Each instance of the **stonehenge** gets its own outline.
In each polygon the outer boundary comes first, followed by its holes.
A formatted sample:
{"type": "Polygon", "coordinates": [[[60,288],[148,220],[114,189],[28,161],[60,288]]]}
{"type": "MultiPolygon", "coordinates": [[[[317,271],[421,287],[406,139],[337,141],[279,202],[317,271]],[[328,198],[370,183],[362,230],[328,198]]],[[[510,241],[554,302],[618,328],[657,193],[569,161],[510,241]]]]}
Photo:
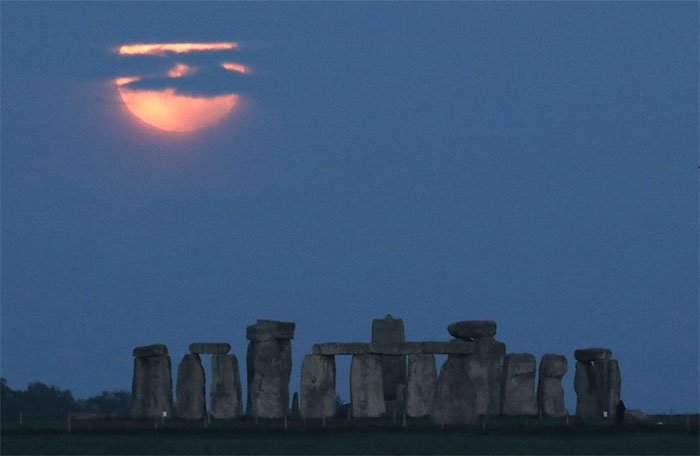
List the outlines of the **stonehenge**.
{"type": "Polygon", "coordinates": [[[612,350],[599,348],[589,348],[585,349],[575,350],[574,355],[576,362],[574,385],[577,396],[576,415],[585,419],[594,419],[609,418],[614,416],[615,408],[620,399],[621,385],[621,379],[618,361],[612,358],[612,350]]]}
{"type": "Polygon", "coordinates": [[[291,354],[291,340],[294,335],[295,323],[267,320],[257,320],[256,324],[247,327],[246,336],[249,342],[247,353],[247,373],[248,389],[247,414],[255,418],[281,418],[287,415],[289,404],[289,383],[292,365],[291,354]]]}
{"type": "Polygon", "coordinates": [[[565,416],[568,414],[564,401],[564,392],[561,381],[568,369],[568,363],[566,357],[562,355],[552,354],[545,354],[541,359],[539,367],[539,376],[537,390],[537,399],[538,409],[541,414],[548,417],[560,417],[565,416]]]}
{"type": "MultiPolygon", "coordinates": [[[[497,327],[496,321],[468,320],[455,322],[447,325],[447,332],[454,339],[445,341],[406,341],[403,320],[389,316],[372,321],[372,336],[370,342],[338,342],[316,343],[302,360],[299,392],[294,394],[290,413],[289,384],[292,368],[292,341],[295,330],[295,323],[261,319],[246,328],[247,347],[246,366],[247,389],[245,415],[255,419],[326,419],[336,416],[336,356],[351,356],[350,373],[350,401],[347,418],[376,418],[384,416],[427,417],[438,425],[473,425],[482,417],[538,415],[556,419],[568,416],[562,382],[568,370],[567,356],[547,353],[541,357],[538,370],[535,356],[528,353],[506,353],[506,344],[495,339],[497,327]],[[438,368],[435,355],[447,355],[446,361],[438,368]]],[[[134,418],[164,419],[174,416],[182,420],[235,419],[244,416],[240,373],[238,359],[230,351],[232,345],[222,342],[199,342],[190,344],[177,369],[177,383],[173,402],[172,366],[167,347],[162,344],[135,347],[130,416],[134,418]],[[211,380],[207,407],[206,374],[200,358],[205,355],[211,355],[211,380]]],[[[612,351],[605,348],[587,348],[574,351],[575,364],[574,387],[576,394],[576,415],[585,420],[612,418],[620,398],[621,379],[618,361],[612,358],[612,351]]]]}
{"type": "Polygon", "coordinates": [[[172,415],[173,404],[172,397],[172,381],[171,360],[166,346],[162,344],[156,344],[147,346],[137,347],[133,350],[134,364],[132,386],[132,404],[130,415],[134,418],[159,418],[172,415]]]}

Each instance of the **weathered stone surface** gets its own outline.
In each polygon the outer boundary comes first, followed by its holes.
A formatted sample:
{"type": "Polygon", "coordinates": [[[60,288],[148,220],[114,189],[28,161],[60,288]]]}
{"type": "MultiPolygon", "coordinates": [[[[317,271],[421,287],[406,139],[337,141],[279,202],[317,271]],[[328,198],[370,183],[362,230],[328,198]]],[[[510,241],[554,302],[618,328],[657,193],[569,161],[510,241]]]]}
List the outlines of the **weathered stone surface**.
{"type": "Polygon", "coordinates": [[[246,336],[248,340],[257,342],[274,340],[279,339],[285,339],[283,340],[294,339],[295,323],[291,322],[285,322],[269,320],[257,320],[256,324],[247,327],[246,336]]]}
{"type": "MultiPolygon", "coordinates": [[[[506,350],[506,345],[502,342],[493,340],[493,343],[487,344],[488,350],[489,390],[489,403],[488,414],[492,416],[497,416],[501,414],[502,406],[502,396],[503,392],[502,385],[504,362],[506,350]]],[[[482,338],[481,345],[487,340],[482,338]]]]}
{"type": "Polygon", "coordinates": [[[502,411],[503,415],[533,415],[537,414],[537,407],[535,387],[535,381],[536,363],[534,355],[524,353],[522,354],[509,354],[505,356],[504,364],[503,385],[503,398],[502,411]]]}
{"type": "Polygon", "coordinates": [[[600,360],[607,360],[611,359],[612,354],[611,350],[603,348],[589,348],[583,349],[575,350],[574,354],[575,360],[584,362],[600,360]]]}
{"type": "Polygon", "coordinates": [[[289,405],[289,382],[292,364],[291,357],[291,341],[283,339],[276,339],[257,342],[250,342],[249,350],[247,358],[249,359],[248,374],[249,381],[248,386],[249,403],[248,414],[253,417],[262,418],[281,418],[287,413],[289,405]]]}
{"type": "Polygon", "coordinates": [[[319,355],[306,355],[302,361],[301,384],[299,402],[299,411],[302,417],[309,419],[331,417],[334,415],[336,406],[335,401],[335,390],[336,378],[335,359],[333,356],[319,355]]]}
{"type": "Polygon", "coordinates": [[[384,399],[382,377],[381,357],[379,355],[367,354],[353,355],[351,365],[350,383],[351,391],[352,415],[355,417],[378,417],[384,414],[386,410],[384,399]]]}
{"type": "Polygon", "coordinates": [[[212,417],[219,419],[224,419],[237,418],[243,415],[242,406],[242,398],[239,365],[236,355],[218,354],[212,355],[212,378],[210,395],[211,407],[210,413],[212,417]]]}
{"type": "Polygon", "coordinates": [[[550,354],[546,354],[541,358],[539,370],[539,377],[537,389],[537,395],[538,409],[543,415],[551,417],[561,417],[567,415],[567,411],[564,400],[564,391],[562,385],[562,379],[568,368],[568,363],[566,357],[562,355],[550,354]]]}
{"type": "Polygon", "coordinates": [[[199,355],[195,354],[186,354],[183,358],[178,367],[176,391],[176,408],[178,417],[184,419],[203,419],[206,413],[205,378],[204,372],[199,355]]]}
{"type": "Polygon", "coordinates": [[[172,380],[171,361],[169,355],[154,355],[134,358],[134,367],[132,385],[132,406],[130,414],[133,418],[161,418],[164,411],[170,417],[173,409],[172,396],[172,380]]]}
{"type": "Polygon", "coordinates": [[[476,395],[476,415],[500,415],[501,393],[501,381],[505,351],[505,344],[494,340],[493,338],[488,337],[474,340],[474,355],[465,358],[466,374],[473,384],[476,395]],[[490,405],[493,400],[494,406],[490,405]]]}
{"type": "Polygon", "coordinates": [[[189,345],[189,352],[196,354],[225,354],[229,352],[231,348],[230,344],[226,343],[193,343],[189,345]]]}
{"type": "MultiPolygon", "coordinates": [[[[382,355],[382,370],[384,397],[388,402],[397,399],[396,392],[398,385],[406,385],[406,358],[402,355],[382,355]]],[[[404,324],[402,319],[394,319],[391,315],[387,315],[384,319],[374,319],[372,323],[372,343],[377,345],[400,344],[405,342],[404,324]]]]}
{"type": "Polygon", "coordinates": [[[474,424],[477,418],[476,407],[476,394],[472,383],[467,376],[466,369],[466,359],[470,356],[450,355],[443,365],[438,378],[435,398],[431,412],[431,420],[438,424],[474,424]]]}
{"type": "Polygon", "coordinates": [[[616,406],[620,399],[621,381],[619,366],[617,360],[611,359],[597,359],[599,360],[584,362],[577,360],[574,385],[577,396],[577,402],[576,415],[585,419],[602,419],[605,412],[609,418],[614,416],[616,406]]]}
{"type": "Polygon", "coordinates": [[[133,357],[143,357],[164,355],[168,354],[167,346],[163,344],[153,344],[151,345],[135,347],[133,351],[133,357]]]}
{"type": "Polygon", "coordinates": [[[405,411],[408,416],[413,417],[419,417],[429,415],[431,411],[436,392],[437,382],[437,375],[436,364],[434,355],[408,355],[408,368],[405,411]]]}
{"type": "Polygon", "coordinates": [[[339,343],[333,342],[329,343],[315,344],[312,347],[312,353],[320,355],[345,355],[368,354],[403,355],[418,354],[470,354],[474,352],[474,342],[459,341],[441,342],[428,341],[424,342],[411,342],[384,344],[362,343],[339,343]]]}
{"type": "Polygon", "coordinates": [[[491,338],[495,336],[497,328],[497,325],[495,321],[482,320],[467,320],[451,323],[448,327],[449,334],[458,339],[469,341],[473,339],[487,338],[491,338]]]}

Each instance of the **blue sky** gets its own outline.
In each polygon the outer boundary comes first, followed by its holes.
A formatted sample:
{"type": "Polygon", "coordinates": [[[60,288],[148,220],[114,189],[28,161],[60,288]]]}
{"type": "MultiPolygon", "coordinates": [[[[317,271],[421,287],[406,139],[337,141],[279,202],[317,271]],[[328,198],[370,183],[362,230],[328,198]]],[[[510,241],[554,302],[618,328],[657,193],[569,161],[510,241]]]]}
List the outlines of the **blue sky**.
{"type": "MultiPolygon", "coordinates": [[[[1,19],[2,275],[1,299],[2,375],[16,389],[36,379],[71,389],[78,398],[130,385],[133,345],[166,342],[176,365],[192,341],[229,341],[240,360],[245,360],[245,326],[262,317],[297,322],[291,390],[297,390],[301,358],[315,342],[369,340],[372,319],[390,313],[403,319],[410,340],[448,340],[447,324],[462,319],[494,319],[508,352],[561,353],[568,356],[571,370],[564,378],[569,409],[574,412],[573,350],[590,346],[610,347],[621,364],[625,404],[649,411],[698,411],[698,7],[696,2],[232,3],[91,3],[3,2],[1,19]],[[193,137],[154,131],[127,114],[112,82],[127,65],[111,51],[124,42],[239,41],[234,58],[256,70],[233,86],[244,102],[218,126],[193,137]]],[[[338,393],[347,400],[348,360],[339,360],[338,393]]]]}

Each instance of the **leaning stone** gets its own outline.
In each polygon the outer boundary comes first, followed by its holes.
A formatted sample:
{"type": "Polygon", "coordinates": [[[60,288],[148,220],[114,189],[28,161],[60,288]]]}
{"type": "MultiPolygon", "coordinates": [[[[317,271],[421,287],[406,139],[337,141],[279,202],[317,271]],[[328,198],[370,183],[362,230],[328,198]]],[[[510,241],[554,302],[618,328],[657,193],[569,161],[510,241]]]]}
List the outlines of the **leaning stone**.
{"type": "Polygon", "coordinates": [[[281,418],[286,415],[289,405],[289,383],[292,363],[291,356],[291,340],[276,339],[257,342],[250,342],[248,357],[249,361],[248,372],[249,381],[248,386],[249,405],[248,414],[255,418],[281,418]]]}
{"type": "Polygon", "coordinates": [[[306,355],[302,361],[301,384],[299,402],[299,411],[302,417],[310,419],[332,417],[335,413],[335,392],[336,378],[335,359],[333,356],[315,355],[306,355]]]}
{"type": "Polygon", "coordinates": [[[294,339],[295,323],[291,322],[285,322],[269,320],[257,320],[256,324],[247,327],[246,336],[248,340],[257,342],[274,340],[279,339],[285,339],[283,340],[294,339]]]}
{"type": "Polygon", "coordinates": [[[227,354],[231,349],[230,344],[226,343],[193,343],[189,345],[189,352],[197,354],[227,354]]]}
{"type": "Polygon", "coordinates": [[[134,358],[134,367],[132,385],[132,407],[129,415],[134,418],[162,418],[164,411],[168,417],[172,416],[172,380],[171,361],[169,355],[154,355],[156,356],[138,357],[134,358]]]}
{"type": "Polygon", "coordinates": [[[351,363],[350,384],[351,392],[352,414],[355,417],[378,417],[382,415],[386,412],[383,390],[381,357],[377,355],[365,354],[367,355],[353,355],[351,363]]]}
{"type": "Polygon", "coordinates": [[[133,351],[133,357],[143,357],[163,355],[168,355],[167,346],[163,344],[154,344],[145,346],[135,347],[133,351]]]}
{"type": "Polygon", "coordinates": [[[481,320],[467,320],[452,323],[448,327],[449,334],[458,339],[469,341],[473,339],[490,338],[495,337],[497,326],[495,321],[481,320]]]}
{"type": "MultiPolygon", "coordinates": [[[[406,384],[406,357],[402,355],[382,355],[382,372],[384,397],[388,402],[397,399],[397,385],[406,384]]],[[[389,314],[383,319],[374,319],[372,323],[372,343],[381,345],[386,344],[401,344],[405,342],[405,335],[403,319],[395,319],[389,314]]]]}
{"type": "Polygon", "coordinates": [[[535,377],[536,367],[534,355],[525,353],[523,354],[509,354],[505,356],[504,364],[503,387],[503,396],[502,413],[505,415],[533,415],[537,414],[537,406],[535,388],[535,377]]]}
{"type": "Polygon", "coordinates": [[[176,391],[176,400],[177,416],[180,418],[193,420],[205,418],[206,410],[205,381],[204,370],[199,355],[195,354],[186,354],[180,363],[178,369],[176,391]]]}
{"type": "Polygon", "coordinates": [[[210,413],[212,417],[219,419],[227,419],[242,417],[242,399],[240,375],[238,361],[236,355],[220,354],[216,354],[212,356],[212,378],[210,395],[211,407],[210,413]]]}
{"type": "Polygon", "coordinates": [[[408,369],[406,395],[406,414],[411,417],[417,417],[426,416],[430,414],[435,395],[437,383],[437,375],[435,359],[434,355],[408,355],[408,369]]]}
{"type": "Polygon", "coordinates": [[[568,365],[566,357],[562,355],[550,354],[546,354],[541,359],[539,370],[539,377],[537,389],[538,410],[544,415],[550,417],[562,417],[568,415],[564,400],[564,391],[562,385],[562,378],[568,369],[568,365]]]}
{"type": "Polygon", "coordinates": [[[575,360],[585,362],[600,360],[607,360],[611,359],[612,354],[611,350],[603,348],[589,348],[587,349],[583,349],[575,350],[574,354],[575,360]]]}
{"type": "Polygon", "coordinates": [[[468,378],[466,372],[466,360],[469,356],[450,355],[443,365],[438,378],[435,398],[431,412],[431,420],[437,424],[465,424],[470,425],[475,423],[477,418],[476,409],[476,395],[473,384],[468,378]]]}

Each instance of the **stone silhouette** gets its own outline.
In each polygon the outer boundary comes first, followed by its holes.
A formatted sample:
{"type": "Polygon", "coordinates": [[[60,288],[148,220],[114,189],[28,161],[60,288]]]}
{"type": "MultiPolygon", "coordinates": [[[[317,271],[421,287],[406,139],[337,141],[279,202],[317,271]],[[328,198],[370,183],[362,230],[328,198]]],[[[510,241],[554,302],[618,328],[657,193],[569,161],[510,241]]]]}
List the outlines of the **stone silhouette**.
{"type": "Polygon", "coordinates": [[[526,353],[520,354],[509,354],[505,356],[504,364],[503,385],[503,394],[502,415],[533,415],[537,414],[537,406],[535,388],[535,383],[536,361],[534,355],[526,353]]]}
{"type": "Polygon", "coordinates": [[[184,356],[178,367],[176,391],[176,408],[178,417],[184,419],[197,420],[206,417],[206,411],[205,380],[204,370],[199,355],[190,353],[184,356]]]}
{"type": "Polygon", "coordinates": [[[249,341],[247,356],[248,401],[247,413],[254,418],[280,418],[286,416],[289,406],[289,383],[292,365],[291,354],[291,340],[294,334],[295,323],[266,320],[257,320],[257,324],[247,327],[246,335],[249,341]]]}
{"type": "Polygon", "coordinates": [[[226,343],[193,343],[189,345],[189,351],[194,354],[210,354],[214,355],[221,354],[227,354],[231,348],[230,344],[226,343]]]}
{"type": "Polygon", "coordinates": [[[242,404],[242,399],[240,375],[238,361],[236,355],[220,354],[216,354],[212,356],[212,378],[210,395],[211,405],[211,416],[218,419],[226,419],[237,418],[243,415],[242,404]]]}
{"type": "Polygon", "coordinates": [[[335,358],[332,356],[320,355],[306,355],[302,361],[301,384],[299,402],[299,412],[302,417],[310,419],[332,417],[335,413],[336,406],[335,399],[336,374],[335,363],[335,358]]]}
{"type": "MultiPolygon", "coordinates": [[[[401,385],[406,385],[406,357],[402,355],[381,355],[382,363],[382,373],[384,397],[385,401],[393,401],[397,399],[397,388],[401,385]]],[[[405,342],[404,324],[402,319],[395,319],[389,314],[383,319],[375,319],[372,323],[372,343],[381,345],[405,342]]]]}
{"type": "Polygon", "coordinates": [[[386,411],[384,396],[382,377],[382,360],[380,355],[366,354],[360,355],[353,355],[351,363],[350,385],[351,391],[351,401],[352,415],[355,417],[378,417],[383,415],[386,411]]]}
{"type": "Polygon", "coordinates": [[[412,355],[408,355],[408,369],[405,410],[407,415],[411,417],[418,417],[430,415],[437,388],[437,374],[435,356],[431,354],[416,354],[412,355]]]}
{"type": "Polygon", "coordinates": [[[607,417],[612,417],[615,412],[615,408],[620,399],[621,379],[618,361],[611,358],[612,354],[611,350],[599,348],[575,350],[574,354],[576,361],[574,387],[577,394],[577,400],[576,415],[585,419],[601,419],[607,417]]]}
{"type": "Polygon", "coordinates": [[[566,357],[562,355],[550,354],[545,354],[541,359],[539,369],[539,378],[537,392],[538,409],[544,416],[553,417],[562,417],[567,415],[567,412],[564,400],[564,391],[562,385],[562,379],[568,369],[568,363],[566,357]]]}
{"type": "Polygon", "coordinates": [[[172,377],[171,362],[166,346],[162,344],[156,344],[147,346],[137,347],[133,350],[134,362],[132,385],[132,406],[130,415],[135,418],[162,418],[164,412],[168,417],[172,415],[173,404],[172,399],[172,377]]]}
{"type": "Polygon", "coordinates": [[[437,424],[472,424],[477,420],[476,405],[476,393],[473,385],[467,374],[466,360],[470,356],[458,355],[449,355],[442,367],[438,378],[435,398],[431,412],[431,420],[437,424]]]}

